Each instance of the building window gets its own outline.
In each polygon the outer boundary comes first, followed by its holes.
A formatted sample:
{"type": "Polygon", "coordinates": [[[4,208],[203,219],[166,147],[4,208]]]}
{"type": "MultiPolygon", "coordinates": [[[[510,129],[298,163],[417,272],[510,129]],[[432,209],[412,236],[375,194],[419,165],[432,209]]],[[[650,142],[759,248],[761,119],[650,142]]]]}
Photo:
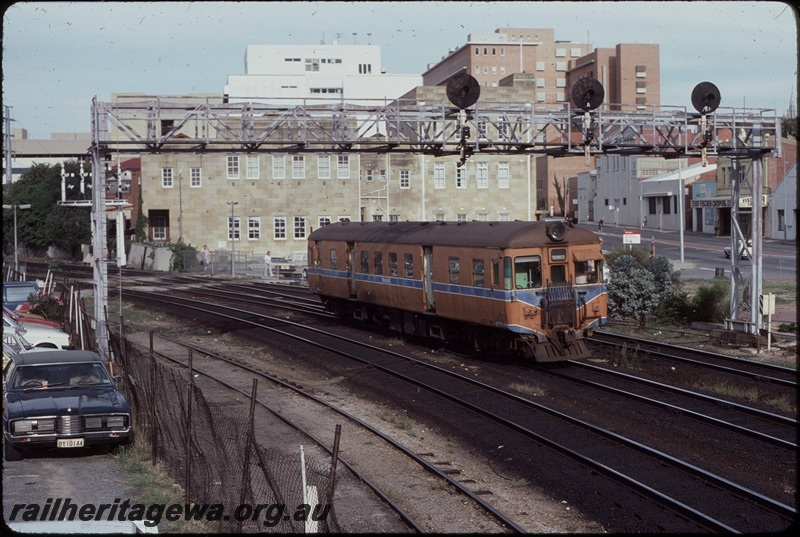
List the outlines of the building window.
{"type": "Polygon", "coordinates": [[[286,240],[286,217],[275,217],[273,220],[273,236],[274,240],[286,240]]]}
{"type": "Polygon", "coordinates": [[[505,52],[504,47],[501,47],[500,50],[500,56],[504,56],[505,54],[505,52]]]}
{"type": "Polygon", "coordinates": [[[173,179],[173,168],[162,168],[162,188],[172,188],[174,184],[173,179]]]}
{"type": "Polygon", "coordinates": [[[190,187],[194,188],[198,188],[202,187],[202,168],[190,168],[190,187]]]}
{"type": "Polygon", "coordinates": [[[373,222],[379,222],[383,221],[383,215],[381,214],[373,214],[372,219],[373,222]]]}
{"type": "Polygon", "coordinates": [[[642,65],[637,65],[635,68],[636,74],[636,78],[646,78],[646,66],[642,65]]]}
{"type": "Polygon", "coordinates": [[[546,80],[543,78],[537,78],[536,81],[536,86],[539,88],[544,88],[546,83],[546,80]]]}
{"type": "Polygon", "coordinates": [[[281,155],[275,155],[272,157],[273,179],[285,179],[286,175],[285,164],[285,156],[281,155]]]}
{"type": "Polygon", "coordinates": [[[258,240],[261,238],[260,233],[260,217],[248,217],[248,240],[258,240]]]}
{"type": "Polygon", "coordinates": [[[477,162],[477,188],[481,189],[485,189],[489,187],[488,180],[488,162],[477,162]]]}
{"type": "Polygon", "coordinates": [[[227,156],[227,179],[239,179],[239,156],[227,156]]]}
{"type": "Polygon", "coordinates": [[[318,223],[319,227],[323,227],[330,224],[331,222],[331,217],[329,216],[320,216],[318,220],[318,223]]]}
{"type": "Polygon", "coordinates": [[[259,160],[259,156],[255,155],[255,156],[248,155],[246,158],[246,169],[247,179],[260,179],[259,160]]]}
{"type": "Polygon", "coordinates": [[[371,74],[371,64],[359,64],[359,74],[371,74]]]}
{"type": "Polygon", "coordinates": [[[350,175],[349,156],[345,155],[343,156],[339,155],[337,161],[337,174],[338,178],[343,179],[349,179],[350,175]]]}
{"type": "Polygon", "coordinates": [[[492,56],[496,56],[496,49],[494,46],[492,49],[492,56]]]}
{"type": "Polygon", "coordinates": [[[485,65],[483,68],[484,74],[488,74],[489,67],[485,65]]]}
{"type": "Polygon", "coordinates": [[[545,71],[545,62],[536,62],[536,70],[539,71],[545,71]]]}
{"type": "Polygon", "coordinates": [[[467,214],[463,214],[457,214],[457,222],[467,222],[467,214]]]}
{"type": "Polygon", "coordinates": [[[498,188],[503,189],[508,189],[510,180],[509,175],[509,162],[498,162],[498,188]]]}
{"type": "Polygon", "coordinates": [[[406,169],[403,170],[400,170],[400,183],[399,185],[401,189],[410,189],[410,171],[406,169]]]}
{"type": "Polygon", "coordinates": [[[319,70],[319,59],[308,58],[306,59],[305,60],[305,70],[309,72],[318,72],[319,70]]]}
{"type": "Polygon", "coordinates": [[[488,55],[488,48],[484,48],[483,53],[485,54],[483,55],[488,55]]]}
{"type": "Polygon", "coordinates": [[[305,179],[305,155],[294,155],[292,158],[292,179],[305,179]]]}
{"type": "Polygon", "coordinates": [[[546,93],[544,92],[537,92],[536,94],[536,98],[538,102],[544,102],[546,99],[546,93]]]}
{"type": "Polygon", "coordinates": [[[492,74],[497,74],[497,66],[492,66],[492,74]]]}
{"type": "Polygon", "coordinates": [[[785,211],[781,209],[777,209],[778,223],[778,231],[784,231],[785,229],[785,211]]]}
{"type": "Polygon", "coordinates": [[[462,189],[467,187],[467,179],[466,170],[464,166],[456,168],[456,188],[460,188],[462,189]]]}
{"type": "Polygon", "coordinates": [[[502,66],[500,68],[500,74],[505,74],[505,68],[506,67],[502,66]]]}
{"type": "Polygon", "coordinates": [[[444,222],[446,219],[446,215],[443,213],[436,213],[435,216],[434,220],[437,222],[444,222]]]}
{"type": "Polygon", "coordinates": [[[294,226],[294,239],[306,239],[306,218],[303,216],[296,216],[293,218],[294,226]]]}
{"type": "Polygon", "coordinates": [[[152,236],[154,241],[167,241],[167,220],[166,216],[162,215],[151,215],[152,231],[152,236]]]}
{"type": "Polygon", "coordinates": [[[318,158],[318,179],[330,179],[330,156],[326,155],[319,155],[318,158]]]}
{"type": "Polygon", "coordinates": [[[233,217],[235,218],[228,217],[228,240],[236,241],[240,240],[240,217],[233,217]]]}
{"type": "Polygon", "coordinates": [[[478,217],[477,220],[481,222],[485,222],[488,221],[488,214],[486,213],[478,213],[478,217]]]}
{"type": "Polygon", "coordinates": [[[478,65],[476,65],[474,71],[475,69],[475,75],[480,74],[480,66],[478,65]]]}
{"type": "Polygon", "coordinates": [[[556,71],[566,71],[566,62],[556,62],[556,71]]]}
{"type": "Polygon", "coordinates": [[[564,48],[557,48],[555,54],[556,57],[565,57],[566,55],[566,49],[564,48]]]}
{"type": "Polygon", "coordinates": [[[367,182],[372,182],[373,180],[373,170],[369,169],[365,170],[365,178],[367,182]]]}
{"type": "Polygon", "coordinates": [[[573,57],[580,57],[582,54],[582,52],[580,48],[571,48],[570,51],[570,56],[573,57]]]}
{"type": "Polygon", "coordinates": [[[475,54],[476,56],[479,55],[479,47],[476,47],[475,50],[475,54]]]}
{"type": "Polygon", "coordinates": [[[390,214],[389,217],[389,222],[399,222],[399,214],[390,214]]]}
{"type": "Polygon", "coordinates": [[[441,189],[445,188],[446,184],[445,173],[445,163],[441,162],[435,162],[434,165],[434,189],[441,189]]]}
{"type": "Polygon", "coordinates": [[[565,88],[566,86],[566,79],[562,78],[558,78],[557,80],[556,78],[556,87],[561,88],[565,88]]]}
{"type": "Polygon", "coordinates": [[[510,220],[510,213],[499,213],[498,216],[498,221],[505,222],[511,221],[510,220]]]}
{"type": "Polygon", "coordinates": [[[645,94],[646,92],[646,82],[642,81],[637,81],[636,84],[636,93],[639,94],[645,94]]]}

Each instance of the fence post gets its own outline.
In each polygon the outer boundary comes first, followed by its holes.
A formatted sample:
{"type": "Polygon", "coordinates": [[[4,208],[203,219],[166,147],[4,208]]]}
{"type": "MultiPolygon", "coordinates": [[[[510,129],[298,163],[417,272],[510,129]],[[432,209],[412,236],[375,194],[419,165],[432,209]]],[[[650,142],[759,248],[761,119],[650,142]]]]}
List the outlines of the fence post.
{"type": "Polygon", "coordinates": [[[154,334],[152,330],[149,333],[149,346],[151,370],[150,373],[150,411],[151,433],[151,453],[152,465],[155,466],[157,454],[157,433],[156,412],[155,399],[156,365],[153,347],[153,342],[154,334]]]}
{"type": "Polygon", "coordinates": [[[192,424],[192,406],[193,390],[194,386],[193,381],[193,369],[192,362],[193,356],[192,349],[188,348],[188,390],[187,413],[186,445],[185,486],[185,503],[189,506],[191,475],[191,446],[192,424]]]}
{"type": "MultiPolygon", "coordinates": [[[[244,505],[246,498],[246,492],[249,474],[249,466],[250,452],[254,431],[254,412],[256,399],[257,385],[257,378],[253,378],[250,407],[249,412],[249,420],[247,438],[245,448],[244,466],[240,490],[240,499],[239,504],[244,505]]],[[[242,521],[240,516],[237,521],[237,533],[242,533],[242,521]]]]}
{"type": "Polygon", "coordinates": [[[341,425],[337,424],[335,427],[335,433],[331,464],[331,474],[330,481],[327,493],[327,498],[332,506],[335,485],[337,465],[338,463],[339,449],[341,433],[341,425]]]}

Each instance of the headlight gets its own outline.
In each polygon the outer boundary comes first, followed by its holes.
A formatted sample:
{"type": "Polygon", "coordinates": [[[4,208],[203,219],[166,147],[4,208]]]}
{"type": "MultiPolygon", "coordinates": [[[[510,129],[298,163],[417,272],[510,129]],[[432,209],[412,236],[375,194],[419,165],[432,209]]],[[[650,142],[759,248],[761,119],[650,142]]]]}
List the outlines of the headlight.
{"type": "Polygon", "coordinates": [[[110,428],[123,428],[125,425],[125,416],[111,416],[107,418],[107,426],[110,428]]]}
{"type": "Polygon", "coordinates": [[[98,428],[102,428],[102,417],[86,417],[85,420],[85,425],[86,429],[98,428]]]}
{"type": "Polygon", "coordinates": [[[14,422],[14,432],[18,433],[53,432],[55,429],[55,419],[42,419],[40,420],[21,420],[14,422]]]}

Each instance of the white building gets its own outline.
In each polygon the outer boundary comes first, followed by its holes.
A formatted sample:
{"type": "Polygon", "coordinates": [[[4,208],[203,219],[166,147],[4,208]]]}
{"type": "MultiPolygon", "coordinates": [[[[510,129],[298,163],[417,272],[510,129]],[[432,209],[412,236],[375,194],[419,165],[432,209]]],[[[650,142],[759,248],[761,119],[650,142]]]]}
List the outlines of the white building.
{"type": "Polygon", "coordinates": [[[797,237],[797,195],[796,162],[789,170],[770,196],[767,214],[769,221],[766,227],[769,238],[790,241],[795,241],[797,237]]]}
{"type": "Polygon", "coordinates": [[[422,84],[422,76],[417,74],[388,74],[381,64],[380,45],[340,45],[335,41],[330,45],[247,45],[244,61],[244,75],[228,75],[228,82],[224,88],[224,93],[229,102],[238,102],[260,97],[257,101],[272,104],[300,104],[303,100],[316,98],[339,99],[345,102],[367,99],[378,99],[393,100],[422,84]]]}

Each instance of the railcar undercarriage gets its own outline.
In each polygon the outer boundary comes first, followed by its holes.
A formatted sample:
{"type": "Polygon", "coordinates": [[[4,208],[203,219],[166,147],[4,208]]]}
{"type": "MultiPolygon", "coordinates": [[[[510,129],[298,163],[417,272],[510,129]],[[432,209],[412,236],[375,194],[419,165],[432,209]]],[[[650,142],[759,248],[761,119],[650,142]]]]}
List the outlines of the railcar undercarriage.
{"type": "Polygon", "coordinates": [[[524,359],[540,362],[549,362],[584,359],[591,356],[584,342],[575,331],[565,327],[553,330],[554,337],[540,342],[535,336],[522,336],[508,331],[447,319],[431,314],[424,314],[389,308],[329,297],[322,297],[327,311],[344,318],[359,320],[386,328],[404,335],[438,340],[444,342],[466,344],[476,352],[511,352],[517,354],[524,359]]]}

